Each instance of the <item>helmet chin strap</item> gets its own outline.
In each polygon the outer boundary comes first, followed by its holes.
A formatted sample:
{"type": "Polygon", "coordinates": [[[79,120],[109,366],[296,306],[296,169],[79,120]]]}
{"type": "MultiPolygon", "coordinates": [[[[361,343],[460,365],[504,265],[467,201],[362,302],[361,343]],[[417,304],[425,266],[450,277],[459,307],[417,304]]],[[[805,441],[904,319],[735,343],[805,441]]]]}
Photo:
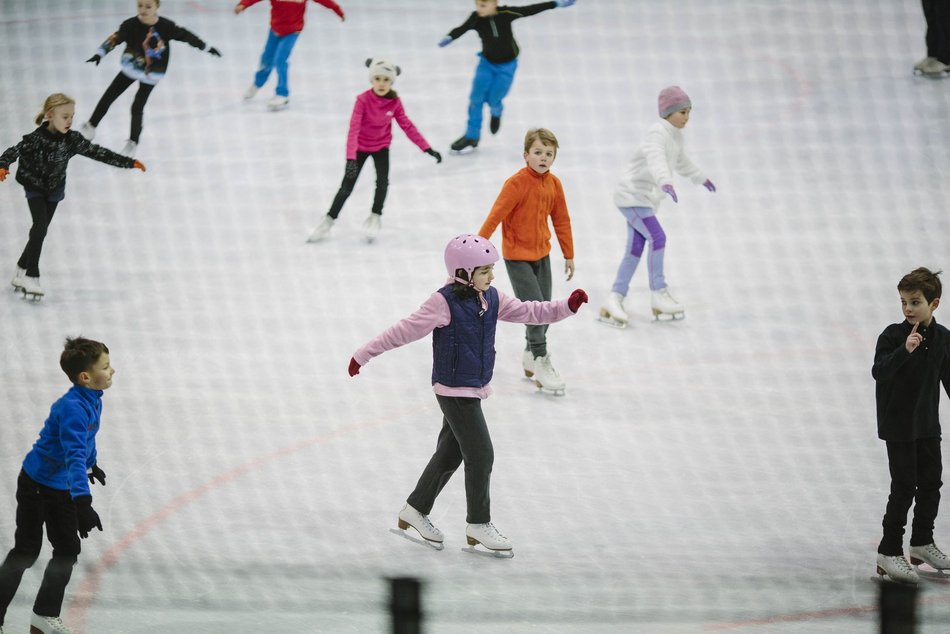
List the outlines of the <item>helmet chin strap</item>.
{"type": "MultiPolygon", "coordinates": [[[[473,280],[471,281],[458,277],[453,277],[455,282],[468,286],[477,292],[479,301],[481,306],[481,311],[479,315],[480,317],[486,311],[488,310],[488,302],[484,295],[484,292],[475,288],[473,280]]],[[[472,277],[474,277],[474,270],[472,273],[472,277]]]]}

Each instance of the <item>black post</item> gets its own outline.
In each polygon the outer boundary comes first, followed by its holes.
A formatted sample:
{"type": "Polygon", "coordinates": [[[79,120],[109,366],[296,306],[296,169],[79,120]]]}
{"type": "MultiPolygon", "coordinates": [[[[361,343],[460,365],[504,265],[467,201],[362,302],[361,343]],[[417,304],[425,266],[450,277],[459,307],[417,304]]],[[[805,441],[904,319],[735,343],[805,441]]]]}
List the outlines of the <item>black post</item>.
{"type": "Polygon", "coordinates": [[[422,630],[421,624],[422,616],[420,601],[420,589],[421,585],[418,579],[410,577],[391,578],[391,601],[390,605],[393,627],[392,634],[421,634],[422,630]]]}
{"type": "Polygon", "coordinates": [[[884,579],[881,583],[879,599],[881,634],[914,634],[916,630],[916,607],[917,587],[913,585],[895,583],[884,579]]]}

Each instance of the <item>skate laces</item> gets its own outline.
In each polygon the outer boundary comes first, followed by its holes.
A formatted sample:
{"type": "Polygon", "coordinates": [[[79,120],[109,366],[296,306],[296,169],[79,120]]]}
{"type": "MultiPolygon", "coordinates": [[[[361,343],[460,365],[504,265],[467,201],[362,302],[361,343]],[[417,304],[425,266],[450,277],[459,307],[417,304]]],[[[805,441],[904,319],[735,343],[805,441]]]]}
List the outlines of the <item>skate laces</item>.
{"type": "Polygon", "coordinates": [[[542,357],[535,358],[536,366],[541,365],[544,371],[545,371],[556,377],[560,377],[558,373],[554,368],[550,359],[549,354],[542,357]]]}

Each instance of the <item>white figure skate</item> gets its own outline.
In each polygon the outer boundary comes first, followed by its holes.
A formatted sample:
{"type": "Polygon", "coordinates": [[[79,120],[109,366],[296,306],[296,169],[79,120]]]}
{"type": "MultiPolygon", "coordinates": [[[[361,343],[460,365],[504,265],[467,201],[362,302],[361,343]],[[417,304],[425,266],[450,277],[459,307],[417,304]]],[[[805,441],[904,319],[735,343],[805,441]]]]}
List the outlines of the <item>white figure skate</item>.
{"type": "Polygon", "coordinates": [[[336,220],[327,214],[319,225],[315,228],[306,241],[309,243],[319,242],[327,238],[336,220]]]}
{"type": "Polygon", "coordinates": [[[17,265],[16,270],[14,277],[11,280],[11,284],[14,288],[15,291],[21,291],[24,283],[24,279],[26,275],[26,270],[21,268],[17,265]]]}
{"type": "Polygon", "coordinates": [[[564,396],[566,385],[552,365],[550,354],[541,357],[535,358],[535,362],[533,379],[538,388],[542,390],[553,394],[557,396],[564,396]]]}
{"type": "Polygon", "coordinates": [[[623,306],[624,297],[616,292],[611,292],[600,310],[598,321],[617,328],[624,328],[628,325],[629,317],[623,306]]]}
{"type": "Polygon", "coordinates": [[[31,620],[30,634],[72,634],[59,617],[52,617],[42,616],[32,613],[31,620]]]}
{"type": "Polygon", "coordinates": [[[939,78],[947,76],[948,71],[950,71],[950,67],[933,57],[926,57],[914,66],[914,75],[923,76],[930,78],[939,78]]]}
{"type": "Polygon", "coordinates": [[[274,97],[270,99],[267,105],[268,108],[273,111],[276,111],[284,109],[288,106],[289,102],[289,98],[284,96],[275,95],[274,97]]]}
{"type": "Polygon", "coordinates": [[[133,159],[137,148],[137,142],[128,139],[121,153],[123,155],[133,159]]]}
{"type": "Polygon", "coordinates": [[[20,288],[25,298],[34,300],[38,300],[44,296],[44,292],[40,283],[40,277],[23,276],[23,284],[20,288]]]}
{"type": "Polygon", "coordinates": [[[364,221],[363,226],[364,236],[367,242],[370,243],[374,242],[379,233],[381,226],[381,214],[371,213],[368,218],[364,221]]]}
{"type": "Polygon", "coordinates": [[[535,359],[532,350],[523,350],[522,364],[525,377],[530,378],[534,377],[535,359]]]}
{"type": "Polygon", "coordinates": [[[934,542],[923,546],[912,546],[910,549],[910,562],[914,567],[919,576],[946,579],[950,579],[950,558],[939,549],[934,542]],[[922,570],[918,567],[925,562],[937,572],[932,572],[928,570],[922,570]]]}
{"type": "Polygon", "coordinates": [[[483,524],[468,524],[466,530],[468,547],[461,550],[475,554],[484,554],[502,558],[512,558],[514,555],[511,541],[503,535],[490,522],[483,524]],[[486,553],[475,549],[480,544],[490,552],[486,553]]]}
{"type": "Polygon", "coordinates": [[[903,556],[886,556],[878,553],[877,558],[877,574],[881,577],[887,576],[890,580],[901,583],[916,584],[920,581],[917,573],[903,556]]]}
{"type": "Polygon", "coordinates": [[[89,141],[93,141],[95,137],[96,131],[96,126],[91,125],[89,122],[85,122],[79,130],[80,134],[84,137],[89,141]]]}
{"type": "Polygon", "coordinates": [[[658,321],[663,314],[669,316],[674,320],[683,318],[685,315],[685,307],[672,297],[669,292],[668,288],[663,288],[652,292],[651,304],[653,317],[658,321]]]}
{"type": "Polygon", "coordinates": [[[412,541],[440,550],[444,548],[444,536],[441,530],[434,526],[428,516],[424,515],[407,503],[398,515],[398,531],[392,528],[392,532],[399,534],[412,541]],[[413,537],[406,532],[409,527],[414,529],[422,539],[420,540],[413,537]]]}
{"type": "Polygon", "coordinates": [[[243,95],[243,100],[249,100],[253,98],[257,93],[259,89],[256,85],[252,83],[246,90],[243,95]]]}

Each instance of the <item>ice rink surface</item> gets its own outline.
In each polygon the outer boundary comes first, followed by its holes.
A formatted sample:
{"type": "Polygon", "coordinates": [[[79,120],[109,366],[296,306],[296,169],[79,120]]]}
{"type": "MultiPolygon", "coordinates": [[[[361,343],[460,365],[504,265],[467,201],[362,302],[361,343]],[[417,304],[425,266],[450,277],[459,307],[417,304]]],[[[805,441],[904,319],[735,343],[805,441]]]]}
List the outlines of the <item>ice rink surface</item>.
{"type": "MultiPolygon", "coordinates": [[[[93,492],[105,529],[85,540],[63,615],[78,633],[384,632],[389,627],[387,578],[408,575],[423,579],[427,631],[436,633],[569,632],[877,632],[874,560],[888,485],[885,445],[876,438],[872,360],[877,334],[901,318],[896,282],[917,265],[949,270],[950,82],[912,77],[911,68],[925,54],[923,14],[917,1],[585,0],[513,24],[522,53],[500,132],[467,156],[449,155],[448,145],[462,133],[479,42],[472,32],[442,50],[435,44],[473,10],[469,0],[343,0],[347,21],[312,3],[291,63],[291,107],[269,113],[274,78],[251,102],[242,102],[268,31],[267,2],[234,16],[232,2],[165,0],[159,11],[222,51],[220,60],[176,41],[167,75],[149,99],[138,157],[149,171],[120,170],[76,156],[40,262],[47,298],[32,304],[8,290],[0,296],[0,553],[13,545],[16,474],[53,402],[70,386],[57,365],[64,337],[80,334],[107,342],[117,374],[105,397],[98,456],[110,484],[93,492]],[[562,145],[553,170],[564,184],[574,228],[577,274],[571,283],[557,275],[555,297],[584,287],[592,303],[549,330],[549,350],[568,388],[564,397],[546,396],[521,377],[522,326],[500,326],[493,396],[483,404],[495,444],[492,519],[515,544],[515,559],[503,561],[463,554],[465,511],[462,473],[449,482],[431,515],[446,534],[445,551],[426,550],[388,532],[433,448],[442,417],[429,387],[431,355],[428,339],[381,356],[350,379],[346,362],[361,344],[420,305],[443,281],[442,249],[451,236],[478,229],[506,178],[522,167],[523,133],[534,125],[552,128],[562,145]],[[695,105],[685,133],[688,154],[720,188],[715,194],[678,179],[679,204],[664,202],[658,215],[667,232],[667,279],[688,315],[675,323],[651,321],[645,269],[638,271],[627,302],[633,325],[622,332],[594,322],[624,248],[625,228],[611,195],[624,162],[656,115],[656,95],[669,83],[683,86],[695,105]],[[395,127],[389,192],[378,242],[366,245],[359,230],[372,202],[374,173],[367,165],[328,242],[305,244],[339,186],[352,99],[368,87],[363,61],[373,56],[391,59],[404,69],[394,85],[417,128],[446,157],[438,166],[395,127]]],[[[0,147],[15,145],[50,92],[64,91],[77,99],[77,129],[118,70],[119,50],[96,65],[82,63],[136,8],[131,0],[0,0],[0,147]]],[[[11,275],[30,226],[22,189],[11,176],[0,190],[0,274],[11,275]]],[[[920,633],[950,630],[950,585],[923,585],[920,633]]],[[[118,151],[128,136],[130,90],[101,122],[95,141],[118,151]]],[[[7,630],[25,632],[48,547],[8,611],[7,630]]],[[[950,548],[947,512],[937,520],[936,542],[950,548]]],[[[495,285],[511,292],[502,266],[495,285]]]]}

